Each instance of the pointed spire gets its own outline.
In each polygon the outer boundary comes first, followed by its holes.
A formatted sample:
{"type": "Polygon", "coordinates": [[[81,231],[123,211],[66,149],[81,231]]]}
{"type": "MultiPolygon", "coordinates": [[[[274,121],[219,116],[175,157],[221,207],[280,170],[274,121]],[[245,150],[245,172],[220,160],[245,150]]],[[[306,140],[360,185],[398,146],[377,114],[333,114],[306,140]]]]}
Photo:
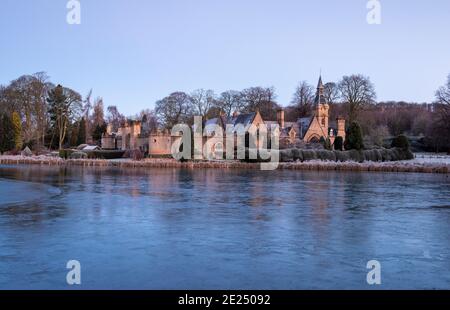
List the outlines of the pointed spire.
{"type": "Polygon", "coordinates": [[[324,87],[322,80],[322,76],[320,75],[317,89],[323,89],[324,87]]]}
{"type": "Polygon", "coordinates": [[[322,76],[320,75],[318,84],[317,89],[315,100],[315,104],[318,105],[325,103],[324,90],[324,86],[322,80],[322,76]]]}

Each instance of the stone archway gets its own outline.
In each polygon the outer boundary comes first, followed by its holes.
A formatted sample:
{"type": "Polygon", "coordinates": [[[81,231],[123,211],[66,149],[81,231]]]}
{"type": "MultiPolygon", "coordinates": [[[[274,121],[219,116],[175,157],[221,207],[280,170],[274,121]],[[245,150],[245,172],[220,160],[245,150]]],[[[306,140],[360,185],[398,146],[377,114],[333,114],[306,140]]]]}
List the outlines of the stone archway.
{"type": "Polygon", "coordinates": [[[319,143],[320,141],[320,137],[318,135],[315,135],[311,136],[307,142],[310,143],[319,143]]]}
{"type": "Polygon", "coordinates": [[[215,159],[223,159],[224,157],[224,152],[225,150],[223,142],[217,142],[217,143],[213,145],[212,149],[212,153],[215,159]]]}

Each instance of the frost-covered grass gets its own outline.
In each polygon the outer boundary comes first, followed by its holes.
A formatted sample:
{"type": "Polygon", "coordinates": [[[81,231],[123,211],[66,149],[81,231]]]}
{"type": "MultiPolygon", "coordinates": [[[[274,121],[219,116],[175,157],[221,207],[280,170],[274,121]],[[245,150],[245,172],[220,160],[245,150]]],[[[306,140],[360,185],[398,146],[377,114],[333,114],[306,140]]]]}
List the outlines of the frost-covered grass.
{"type": "MultiPolygon", "coordinates": [[[[136,161],[129,159],[110,160],[94,159],[78,159],[64,160],[58,157],[44,156],[35,156],[31,157],[17,156],[0,156],[0,164],[27,164],[81,166],[111,167],[126,168],[172,168],[195,169],[259,169],[262,167],[257,163],[247,163],[239,161],[198,161],[180,162],[173,159],[147,159],[140,161],[136,161]]],[[[342,162],[331,160],[324,160],[312,159],[308,161],[294,161],[279,164],[279,169],[292,170],[343,171],[403,172],[424,173],[442,173],[446,174],[450,173],[450,164],[446,155],[445,158],[445,162],[434,162],[427,159],[419,157],[414,160],[390,162],[376,162],[370,161],[360,162],[352,161],[342,162]]]]}
{"type": "Polygon", "coordinates": [[[445,164],[450,165],[450,155],[445,154],[425,153],[416,153],[413,162],[417,163],[440,164],[445,164]]]}

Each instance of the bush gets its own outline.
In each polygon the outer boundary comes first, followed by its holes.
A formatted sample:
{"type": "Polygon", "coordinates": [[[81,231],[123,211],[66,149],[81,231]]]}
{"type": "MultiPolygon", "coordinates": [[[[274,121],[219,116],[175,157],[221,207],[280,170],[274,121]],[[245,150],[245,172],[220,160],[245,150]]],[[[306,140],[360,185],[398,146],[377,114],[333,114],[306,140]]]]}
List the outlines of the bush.
{"type": "Polygon", "coordinates": [[[352,161],[358,162],[360,163],[364,162],[364,155],[362,151],[357,150],[353,149],[354,150],[347,151],[350,159],[352,161]]]}
{"type": "Polygon", "coordinates": [[[334,149],[338,151],[342,151],[343,149],[344,142],[343,137],[339,136],[338,135],[335,139],[334,145],[334,149]]]}
{"type": "Polygon", "coordinates": [[[340,162],[346,162],[350,160],[350,157],[348,152],[342,151],[335,151],[336,160],[340,162]]]}
{"type": "Polygon", "coordinates": [[[324,139],[323,146],[325,150],[331,150],[332,148],[331,142],[329,138],[325,139],[327,140],[324,139]]]}
{"type": "MultiPolygon", "coordinates": [[[[125,151],[115,150],[97,150],[93,151],[85,152],[88,156],[88,158],[93,159],[107,159],[105,160],[123,158],[125,153],[125,151]]],[[[128,154],[130,156],[131,156],[129,152],[128,154]]]]}
{"type": "Polygon", "coordinates": [[[336,161],[336,156],[334,153],[334,152],[326,150],[318,150],[316,151],[317,157],[318,159],[326,161],[336,161]]]}
{"type": "Polygon", "coordinates": [[[385,162],[391,161],[392,157],[390,150],[385,148],[381,148],[383,149],[380,149],[380,152],[382,157],[382,161],[385,162]]]}
{"type": "Polygon", "coordinates": [[[409,150],[410,148],[410,143],[408,139],[405,135],[399,135],[393,139],[391,146],[393,148],[400,148],[405,150],[409,150]]]}
{"type": "Polygon", "coordinates": [[[88,157],[89,156],[85,153],[80,151],[75,151],[77,152],[73,152],[70,156],[70,159],[87,159],[88,157]]]}
{"type": "Polygon", "coordinates": [[[364,148],[362,131],[360,126],[357,122],[353,122],[350,126],[347,131],[345,144],[345,148],[348,150],[361,150],[364,148]]]}
{"type": "Polygon", "coordinates": [[[293,150],[291,149],[280,150],[280,161],[283,162],[290,162],[294,161],[294,159],[293,150]]]}
{"type": "Polygon", "coordinates": [[[144,154],[141,150],[137,149],[132,152],[132,159],[135,161],[142,161],[144,158],[144,154]]]}
{"type": "Polygon", "coordinates": [[[303,160],[306,161],[316,160],[317,159],[317,155],[315,150],[302,150],[303,160]]]}
{"type": "Polygon", "coordinates": [[[302,161],[304,160],[302,151],[300,149],[294,148],[296,149],[292,149],[293,160],[296,161],[302,161]]]}
{"type": "Polygon", "coordinates": [[[59,156],[63,159],[69,159],[70,157],[75,151],[71,149],[63,149],[59,151],[59,156]]]}
{"type": "Polygon", "coordinates": [[[376,162],[382,161],[382,156],[380,150],[376,149],[371,149],[373,150],[367,150],[363,151],[364,159],[365,161],[369,161],[376,162]]]}

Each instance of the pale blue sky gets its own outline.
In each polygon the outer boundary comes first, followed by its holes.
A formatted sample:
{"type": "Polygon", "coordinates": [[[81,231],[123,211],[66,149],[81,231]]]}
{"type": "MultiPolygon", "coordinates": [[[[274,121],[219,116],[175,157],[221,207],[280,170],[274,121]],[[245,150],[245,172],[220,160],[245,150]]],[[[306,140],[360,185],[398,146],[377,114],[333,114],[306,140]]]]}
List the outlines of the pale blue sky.
{"type": "Polygon", "coordinates": [[[450,71],[450,0],[421,1],[401,0],[382,0],[382,25],[368,25],[366,21],[366,0],[270,0],[82,0],[82,25],[66,24],[66,0],[0,0],[0,83],[5,84],[23,74],[46,71],[54,82],[73,88],[84,95],[93,87],[95,96],[103,96],[106,105],[117,105],[122,112],[131,115],[145,108],[152,108],[155,101],[176,90],[191,91],[197,88],[212,88],[218,93],[228,89],[238,90],[252,86],[274,86],[277,90],[279,104],[288,105],[297,82],[304,79],[315,85],[322,67],[324,81],[335,81],[344,75],[360,73],[370,76],[376,87],[379,100],[431,101],[437,88],[444,83],[450,71]]]}

